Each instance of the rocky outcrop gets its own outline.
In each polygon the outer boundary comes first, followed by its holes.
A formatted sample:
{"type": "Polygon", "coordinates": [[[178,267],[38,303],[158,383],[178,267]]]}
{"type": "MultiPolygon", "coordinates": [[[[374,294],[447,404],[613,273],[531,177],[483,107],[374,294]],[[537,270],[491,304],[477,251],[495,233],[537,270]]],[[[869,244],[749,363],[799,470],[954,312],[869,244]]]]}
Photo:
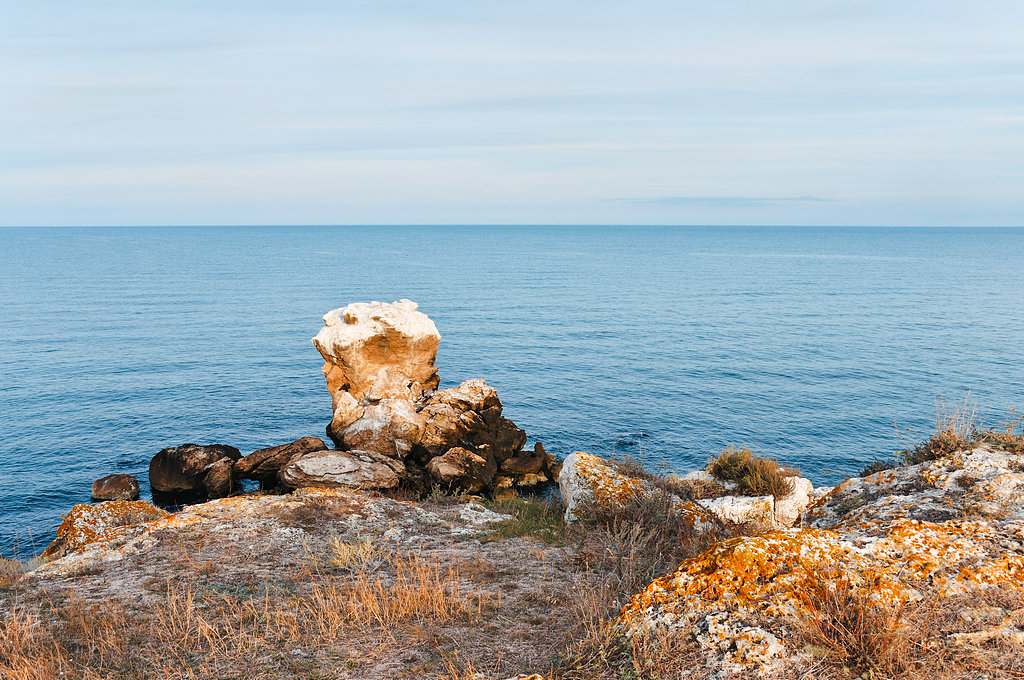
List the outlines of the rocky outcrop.
{"type": "MultiPolygon", "coordinates": [[[[434,323],[411,302],[405,299],[394,303],[355,303],[324,315],[325,326],[312,341],[325,360],[323,369],[332,398],[333,416],[326,433],[341,451],[373,452],[377,464],[385,457],[399,464],[392,466],[406,484],[423,487],[432,484],[475,491],[492,490],[500,485],[507,490],[551,480],[554,459],[544,453],[522,454],[528,435],[502,415],[502,405],[495,390],[480,379],[468,380],[453,388],[437,389],[439,380],[434,363],[440,338],[434,323]]],[[[391,478],[374,472],[367,475],[364,483],[391,478]]],[[[294,473],[288,473],[292,484],[300,480],[294,473]]]]}
{"type": "Polygon", "coordinates": [[[235,461],[233,466],[235,478],[259,481],[263,489],[276,485],[280,469],[286,465],[293,457],[313,451],[320,451],[328,448],[321,439],[313,437],[304,437],[290,443],[257,450],[235,461]]]}
{"type": "Polygon", "coordinates": [[[206,495],[212,499],[228,495],[232,489],[232,473],[233,463],[241,457],[239,450],[230,446],[218,444],[204,445],[190,444],[166,448],[157,453],[150,462],[149,477],[151,487],[155,492],[168,494],[185,493],[206,495]]]}
{"type": "MultiPolygon", "coordinates": [[[[565,510],[565,522],[574,522],[582,518],[589,508],[615,510],[623,507],[635,498],[655,494],[656,490],[649,482],[623,473],[610,463],[597,456],[576,451],[563,461],[558,477],[559,486],[565,510]]],[[[684,516],[685,522],[697,533],[715,533],[720,527],[720,523],[713,514],[695,502],[673,497],[674,511],[684,516]]]]}
{"type": "Polygon", "coordinates": [[[110,474],[94,481],[91,488],[91,499],[100,501],[117,500],[137,500],[140,495],[140,488],[137,480],[134,476],[126,474],[110,474]]]}
{"type": "Polygon", "coordinates": [[[168,513],[144,501],[109,501],[94,505],[84,504],[77,504],[65,515],[58,529],[56,538],[41,555],[44,560],[53,560],[61,558],[94,541],[99,537],[119,527],[125,527],[167,517],[168,513]]]}
{"type": "Polygon", "coordinates": [[[1024,593],[1024,456],[980,447],[914,466],[886,470],[839,484],[802,515],[804,526],[726,540],[653,582],[623,609],[616,625],[627,634],[655,629],[692,637],[707,651],[710,667],[721,667],[725,674],[780,664],[799,664],[805,644],[794,632],[822,615],[807,592],[851,591],[852,597],[892,611],[894,607],[926,597],[941,599],[956,596],[997,608],[989,616],[964,618],[958,625],[963,629],[948,641],[983,639],[1024,633],[1002,622],[998,631],[983,627],[982,620],[1011,621],[1021,612],[997,609],[1013,599],[994,597],[997,592],[1024,593]]]}
{"type": "Polygon", "coordinates": [[[300,454],[289,461],[280,471],[279,478],[282,485],[289,488],[316,487],[362,489],[388,489],[396,487],[405,471],[402,462],[376,452],[356,450],[348,451],[322,450],[300,454]]]}

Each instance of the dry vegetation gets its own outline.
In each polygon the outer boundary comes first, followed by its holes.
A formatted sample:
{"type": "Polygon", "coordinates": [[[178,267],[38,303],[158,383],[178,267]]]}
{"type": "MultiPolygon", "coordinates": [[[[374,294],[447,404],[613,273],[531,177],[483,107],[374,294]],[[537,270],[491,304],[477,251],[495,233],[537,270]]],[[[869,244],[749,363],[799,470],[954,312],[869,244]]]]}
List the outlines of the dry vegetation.
{"type": "MultiPolygon", "coordinates": [[[[245,563],[242,578],[224,571],[231,559],[217,538],[198,532],[162,542],[169,552],[159,572],[165,577],[132,597],[91,592],[106,575],[84,575],[39,588],[16,580],[26,566],[14,560],[0,560],[0,678],[7,680],[141,680],[377,678],[504,678],[519,672],[542,672],[546,680],[660,680],[713,677],[702,652],[690,636],[657,632],[624,637],[609,625],[624,604],[652,580],[736,529],[719,528],[718,536],[699,536],[674,511],[673,494],[687,498],[719,491],[695,489],[648,473],[630,459],[619,464],[652,482],[657,491],[616,510],[585,508],[578,523],[566,526],[559,502],[527,497],[489,504],[509,516],[478,535],[425,544],[424,550],[399,551],[376,535],[343,530],[355,510],[339,500],[312,498],[277,519],[301,534],[306,555],[301,568],[285,567],[280,555],[269,551],[262,566],[245,563]]],[[[800,594],[810,614],[795,623],[785,644],[805,654],[800,666],[779,668],[777,677],[931,680],[1024,677],[1024,653],[1008,636],[956,637],[990,616],[984,602],[935,597],[928,584],[920,584],[924,600],[894,609],[882,609],[834,573],[823,569],[800,594]]],[[[731,447],[708,465],[714,475],[737,482],[746,493],[779,493],[778,481],[793,472],[753,453],[731,447]]],[[[387,512],[401,513],[425,506],[442,515],[464,500],[436,493],[421,506],[393,502],[387,512]]],[[[992,592],[1002,608],[1018,612],[1014,621],[991,620],[991,626],[1024,625],[1024,603],[1016,595],[992,592]]],[[[971,432],[971,437],[997,436],[1006,448],[1024,444],[1018,420],[997,434],[971,432]]],[[[943,431],[961,432],[960,421],[943,420],[943,431]]]]}
{"type": "Polygon", "coordinates": [[[1024,677],[1024,657],[1020,652],[1020,641],[999,632],[1024,623],[1024,600],[1018,594],[995,590],[953,597],[940,597],[933,585],[921,584],[922,599],[905,605],[883,607],[840,575],[840,569],[812,574],[800,596],[809,613],[798,621],[797,640],[816,660],[810,669],[811,677],[834,680],[856,677],[902,680],[967,680],[1024,677]],[[977,630],[980,623],[989,625],[991,633],[963,635],[964,631],[977,630]],[[997,611],[1016,611],[1015,620],[1004,621],[997,611]]]}
{"type": "Polygon", "coordinates": [[[718,479],[736,483],[738,492],[747,495],[756,496],[771,495],[778,499],[788,495],[791,490],[786,477],[800,474],[798,470],[782,466],[774,459],[758,456],[749,449],[737,449],[731,446],[709,461],[707,467],[708,472],[718,479]]]}
{"type": "Polygon", "coordinates": [[[976,408],[971,404],[969,394],[962,403],[954,405],[943,399],[937,404],[934,433],[927,439],[917,443],[910,442],[907,448],[895,453],[897,458],[903,465],[912,465],[944,457],[959,451],[972,449],[983,445],[1017,454],[1024,454],[1024,417],[1019,416],[1011,409],[1008,420],[997,427],[981,429],[976,420],[976,408]]]}

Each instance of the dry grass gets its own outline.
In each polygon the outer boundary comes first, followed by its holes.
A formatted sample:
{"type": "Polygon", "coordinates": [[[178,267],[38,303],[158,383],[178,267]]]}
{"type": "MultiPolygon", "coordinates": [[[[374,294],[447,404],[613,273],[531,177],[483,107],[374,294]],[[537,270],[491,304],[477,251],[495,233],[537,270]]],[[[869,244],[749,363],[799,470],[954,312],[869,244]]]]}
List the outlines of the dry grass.
{"type": "Polygon", "coordinates": [[[597,574],[592,574],[571,593],[573,628],[568,646],[550,670],[544,674],[545,680],[666,680],[685,677],[697,680],[711,676],[711,672],[703,668],[703,656],[696,644],[686,636],[662,632],[646,634],[640,633],[627,637],[610,627],[609,621],[615,618],[621,606],[621,601],[613,582],[603,579],[597,574]]]}
{"type": "Polygon", "coordinates": [[[619,509],[595,505],[583,506],[578,513],[579,522],[573,525],[573,531],[580,547],[579,553],[587,569],[607,574],[612,590],[617,594],[619,607],[656,577],[706,549],[719,537],[725,535],[725,528],[721,527],[717,537],[713,531],[706,534],[696,532],[687,517],[676,510],[676,500],[665,492],[657,490],[653,493],[636,496],[619,509]]]}
{"type": "Polygon", "coordinates": [[[6,587],[12,585],[26,570],[26,564],[20,560],[0,557],[0,587],[6,587]]]}
{"type": "Polygon", "coordinates": [[[812,574],[798,596],[808,612],[798,622],[798,641],[817,659],[812,677],[824,679],[857,677],[908,680],[938,680],[1024,677],[1024,660],[1020,643],[997,631],[1020,626],[1024,621],[1024,599],[1018,594],[999,589],[975,591],[955,596],[942,596],[931,586],[922,583],[922,600],[904,605],[882,606],[861,588],[857,588],[837,570],[824,569],[812,574]],[[966,631],[996,631],[991,633],[959,635],[966,631]],[[1007,620],[1002,612],[1016,612],[1007,620]]]}
{"type": "Polygon", "coordinates": [[[337,536],[333,536],[328,539],[328,561],[333,567],[357,573],[363,573],[375,570],[384,563],[388,553],[369,539],[364,539],[357,541],[346,541],[337,536]]]}
{"type": "Polygon", "coordinates": [[[297,676],[304,658],[340,640],[353,640],[364,634],[393,642],[405,631],[404,625],[435,625],[447,622],[473,623],[494,606],[485,594],[465,592],[459,569],[430,562],[417,555],[394,556],[380,573],[359,573],[352,576],[326,576],[310,573],[311,580],[299,595],[285,596],[265,590],[262,594],[230,595],[191,583],[169,583],[165,591],[140,610],[118,602],[88,603],[68,594],[49,596],[39,602],[16,604],[0,623],[0,679],[21,680],[136,678],[233,678],[297,676]],[[252,661],[261,658],[260,675],[250,675],[252,661]]]}
{"type": "MultiPolygon", "coordinates": [[[[941,458],[960,451],[969,450],[983,445],[1017,454],[1024,454],[1024,417],[1018,417],[1011,408],[1009,419],[997,428],[979,429],[976,417],[976,407],[971,405],[969,393],[963,403],[953,404],[943,398],[936,405],[935,432],[927,439],[918,443],[911,442],[906,449],[896,452],[897,459],[905,465],[912,465],[941,458]]],[[[910,438],[901,434],[905,441],[910,438]]]]}
{"type": "Polygon", "coordinates": [[[805,644],[820,655],[827,666],[838,669],[851,669],[857,675],[866,674],[870,677],[892,677],[902,674],[922,661],[924,653],[919,645],[921,630],[910,630],[903,619],[903,605],[882,606],[874,602],[869,593],[857,588],[838,570],[815,573],[797,593],[803,605],[812,613],[801,620],[801,630],[805,644]]]}
{"type": "Polygon", "coordinates": [[[708,461],[707,470],[716,478],[727,481],[735,482],[740,493],[754,496],[771,495],[778,499],[786,496],[792,491],[786,477],[800,474],[797,470],[781,466],[775,459],[757,456],[749,448],[737,449],[731,445],[727,449],[708,461]]]}

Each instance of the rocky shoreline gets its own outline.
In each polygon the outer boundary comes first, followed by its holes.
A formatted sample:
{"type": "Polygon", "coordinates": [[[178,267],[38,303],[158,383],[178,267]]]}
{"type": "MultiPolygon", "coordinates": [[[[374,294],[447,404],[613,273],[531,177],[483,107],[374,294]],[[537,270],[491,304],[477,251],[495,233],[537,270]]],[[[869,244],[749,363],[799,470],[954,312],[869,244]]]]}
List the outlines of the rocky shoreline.
{"type": "MultiPolygon", "coordinates": [[[[884,469],[825,488],[750,452],[728,450],[701,472],[661,479],[632,464],[576,451],[560,462],[503,415],[497,393],[479,378],[441,390],[434,362],[441,335],[413,302],[355,304],[328,313],[314,343],[321,356],[333,413],[326,433],[335,448],[312,436],[244,455],[231,446],[186,444],[157,452],[149,469],[154,493],[191,493],[206,499],[172,513],[138,499],[138,482],[121,474],[96,481],[92,496],[105,501],[71,508],[39,563],[0,586],[0,677],[189,677],[489,678],[746,677],[1020,677],[1024,667],[1024,434],[963,441],[916,462],[884,469]],[[181,633],[192,651],[162,671],[65,645],[59,633],[69,625],[52,603],[72,599],[95,617],[111,606],[142,630],[173,601],[177,618],[220,610],[219,599],[178,601],[178,588],[223,594],[225,624],[193,639],[194,631],[181,633]],[[30,655],[32,641],[63,651],[49,667],[30,655]],[[430,600],[407,616],[379,605],[416,599],[430,600]],[[545,484],[558,484],[554,501],[527,495],[545,484]],[[263,597],[263,615],[237,619],[263,597]],[[419,574],[419,588],[401,589],[410,570],[419,574]],[[257,481],[260,492],[239,492],[240,480],[257,481]]],[[[166,654],[171,638],[152,644],[150,662],[166,654]]]]}

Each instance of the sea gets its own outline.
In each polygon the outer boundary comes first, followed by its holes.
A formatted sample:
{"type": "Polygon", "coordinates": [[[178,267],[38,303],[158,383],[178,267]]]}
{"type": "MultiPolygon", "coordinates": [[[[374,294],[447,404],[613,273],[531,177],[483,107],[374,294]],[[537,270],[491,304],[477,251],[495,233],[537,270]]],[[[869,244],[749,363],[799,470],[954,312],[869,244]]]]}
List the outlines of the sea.
{"type": "Polygon", "coordinates": [[[158,450],[188,442],[230,444],[246,452],[309,435],[322,437],[331,413],[319,356],[311,343],[325,312],[358,301],[411,299],[434,320],[442,336],[437,362],[443,387],[481,377],[497,389],[507,415],[559,458],[579,449],[604,456],[633,456],[654,470],[682,473],[697,468],[732,443],[796,466],[817,485],[835,483],[933,431],[937,403],[972,403],[981,425],[996,425],[1024,406],[1024,228],[895,228],[556,226],[9,228],[0,230],[0,556],[30,556],[47,547],[65,511],[89,500],[91,481],[115,471],[137,476],[148,499],[147,463],[158,450]]]}

